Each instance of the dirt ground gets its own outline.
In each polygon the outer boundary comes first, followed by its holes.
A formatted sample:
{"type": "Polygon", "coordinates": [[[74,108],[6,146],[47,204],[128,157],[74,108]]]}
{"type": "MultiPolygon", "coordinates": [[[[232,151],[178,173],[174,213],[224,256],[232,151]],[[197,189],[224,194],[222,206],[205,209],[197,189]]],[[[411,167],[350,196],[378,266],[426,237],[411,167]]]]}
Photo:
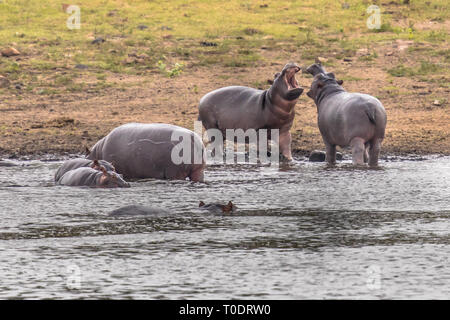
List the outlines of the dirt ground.
{"type": "MultiPolygon", "coordinates": [[[[303,66],[307,63],[301,59],[301,50],[285,52],[263,48],[258,53],[264,58],[253,67],[219,67],[187,65],[179,77],[169,78],[155,71],[141,76],[108,73],[106,81],[114,85],[101,90],[89,90],[89,84],[98,80],[80,70],[54,70],[55,73],[67,73],[72,75],[74,81],[87,83],[87,90],[83,92],[67,92],[63,94],[41,95],[11,86],[6,93],[0,96],[0,156],[5,158],[27,156],[38,159],[46,154],[58,154],[79,153],[89,147],[115,127],[128,122],[155,122],[170,123],[191,129],[197,117],[197,109],[200,98],[209,91],[228,85],[245,85],[262,89],[268,88],[267,81],[289,61],[294,61],[303,66]]],[[[450,138],[449,87],[441,84],[449,78],[438,79],[428,76],[434,81],[421,81],[411,77],[391,77],[385,70],[406,61],[415,59],[414,52],[405,54],[408,43],[394,42],[383,47],[374,48],[378,56],[369,62],[358,58],[365,54],[362,50],[350,59],[335,59],[333,65],[326,66],[327,70],[335,73],[338,78],[344,78],[344,88],[349,91],[367,93],[378,97],[387,110],[388,122],[382,153],[399,155],[412,154],[450,154],[450,138]],[[435,97],[442,98],[437,103],[435,97]]],[[[315,149],[324,149],[317,125],[316,108],[312,100],[307,97],[306,93],[312,79],[309,75],[297,74],[297,81],[306,89],[297,104],[295,122],[292,129],[294,154],[306,154],[315,149]]]]}

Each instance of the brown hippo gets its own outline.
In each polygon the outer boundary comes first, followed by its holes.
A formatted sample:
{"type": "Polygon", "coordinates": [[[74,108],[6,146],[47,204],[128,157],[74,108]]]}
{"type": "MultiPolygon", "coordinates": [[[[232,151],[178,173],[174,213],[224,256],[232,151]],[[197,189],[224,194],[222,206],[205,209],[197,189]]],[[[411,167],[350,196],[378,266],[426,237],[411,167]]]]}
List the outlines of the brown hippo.
{"type": "Polygon", "coordinates": [[[306,94],[315,102],[318,112],[318,125],[324,142],[326,147],[326,159],[329,164],[335,164],[336,160],[336,146],[344,147],[351,146],[353,163],[358,166],[368,161],[370,166],[377,166],[381,144],[384,138],[387,119],[386,112],[380,101],[374,97],[366,94],[358,93],[349,93],[342,87],[343,81],[336,79],[334,73],[327,73],[325,69],[319,64],[313,64],[305,70],[314,76],[310,91],[306,94]]]}
{"type": "Polygon", "coordinates": [[[199,108],[199,116],[198,118],[206,129],[219,129],[225,138],[226,133],[226,129],[241,129],[245,131],[249,129],[279,129],[279,148],[282,155],[288,160],[292,160],[291,149],[291,138],[290,129],[292,126],[295,114],[294,108],[297,101],[303,91],[299,86],[294,75],[301,69],[296,63],[287,63],[280,73],[275,74],[275,78],[271,87],[267,90],[259,90],[252,88],[241,86],[231,86],[218,89],[208,93],[200,99],[199,108]]]}

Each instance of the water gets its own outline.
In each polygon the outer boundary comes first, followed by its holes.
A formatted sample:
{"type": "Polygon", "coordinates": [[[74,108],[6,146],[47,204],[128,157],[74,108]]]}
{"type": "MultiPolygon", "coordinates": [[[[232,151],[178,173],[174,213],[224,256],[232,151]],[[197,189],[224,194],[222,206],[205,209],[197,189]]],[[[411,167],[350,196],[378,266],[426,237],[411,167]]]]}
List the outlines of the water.
{"type": "Polygon", "coordinates": [[[0,168],[0,298],[12,298],[215,299],[387,298],[450,298],[449,254],[450,250],[450,157],[431,157],[424,160],[382,161],[380,170],[354,169],[346,162],[333,169],[327,168],[324,164],[301,161],[275,169],[253,166],[209,166],[206,172],[207,184],[196,184],[185,181],[157,181],[132,182],[130,189],[97,189],[54,186],[52,178],[61,162],[17,161],[17,166],[0,168]],[[108,217],[110,211],[130,203],[165,208],[170,213],[151,216],[108,217]],[[197,208],[200,200],[207,202],[232,200],[239,210],[232,216],[220,216],[203,212],[197,208]]]}

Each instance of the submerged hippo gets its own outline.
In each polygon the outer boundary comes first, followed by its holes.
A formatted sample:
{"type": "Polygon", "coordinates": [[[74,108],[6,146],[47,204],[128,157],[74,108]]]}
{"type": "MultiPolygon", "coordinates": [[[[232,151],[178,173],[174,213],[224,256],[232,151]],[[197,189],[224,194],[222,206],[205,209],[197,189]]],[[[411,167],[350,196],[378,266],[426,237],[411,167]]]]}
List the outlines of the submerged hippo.
{"type": "Polygon", "coordinates": [[[225,205],[218,203],[214,203],[206,204],[202,201],[200,201],[199,204],[199,208],[207,210],[211,212],[218,213],[232,213],[236,211],[237,207],[230,201],[225,205]]]}
{"type": "Polygon", "coordinates": [[[95,169],[90,167],[81,167],[66,172],[57,182],[58,184],[68,186],[78,186],[101,187],[113,188],[116,187],[131,187],[120,175],[113,171],[107,171],[104,167],[100,167],[100,170],[95,169]]]}
{"type": "Polygon", "coordinates": [[[203,182],[205,162],[204,160],[205,148],[200,137],[192,131],[178,126],[167,124],[157,124],[129,123],[113,129],[108,135],[97,142],[88,155],[88,159],[101,159],[114,163],[117,172],[122,174],[126,178],[139,178],[174,179],[183,180],[188,177],[193,181],[203,182]],[[177,149],[175,153],[176,159],[172,153],[173,149],[182,145],[187,140],[187,149],[179,153],[177,149]],[[182,153],[187,158],[181,162],[177,156],[182,153]],[[173,137],[182,137],[174,140],[173,137]]]}
{"type": "Polygon", "coordinates": [[[114,166],[110,163],[106,161],[102,160],[91,160],[82,158],[78,158],[76,159],[72,159],[64,162],[63,164],[57,171],[54,178],[55,182],[56,182],[68,171],[82,167],[90,167],[95,169],[100,170],[100,166],[102,166],[108,171],[115,171],[115,170],[114,166]]]}
{"type": "Polygon", "coordinates": [[[139,205],[129,205],[116,209],[109,213],[109,216],[126,216],[147,215],[151,215],[166,214],[169,212],[163,209],[145,206],[139,205]]]}
{"type": "Polygon", "coordinates": [[[291,138],[290,129],[292,126],[295,114],[294,108],[297,101],[303,91],[299,86],[296,80],[295,75],[301,68],[294,63],[288,63],[281,72],[276,74],[272,86],[267,90],[259,90],[242,86],[230,86],[215,90],[202,97],[199,104],[199,119],[207,130],[212,128],[221,130],[225,138],[226,129],[241,129],[245,131],[249,129],[279,129],[279,146],[281,154],[289,160],[292,160],[291,149],[291,138]]]}
{"type": "Polygon", "coordinates": [[[372,96],[360,93],[349,93],[341,86],[344,81],[336,79],[334,73],[327,73],[323,67],[319,64],[313,64],[307,68],[307,72],[311,73],[314,77],[310,90],[307,94],[310,98],[314,100],[318,111],[318,125],[324,142],[326,147],[326,156],[328,164],[335,164],[336,158],[336,145],[343,147],[351,146],[353,163],[359,165],[369,161],[369,166],[377,166],[381,144],[384,138],[387,119],[385,109],[379,100],[372,96]]]}

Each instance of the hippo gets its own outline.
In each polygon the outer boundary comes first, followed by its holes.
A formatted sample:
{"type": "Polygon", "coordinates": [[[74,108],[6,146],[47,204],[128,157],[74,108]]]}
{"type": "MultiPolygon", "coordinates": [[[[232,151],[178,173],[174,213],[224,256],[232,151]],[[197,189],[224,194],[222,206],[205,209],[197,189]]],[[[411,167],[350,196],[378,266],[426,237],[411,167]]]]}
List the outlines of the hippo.
{"type": "Polygon", "coordinates": [[[100,167],[100,170],[95,169],[90,167],[81,167],[68,171],[57,181],[57,184],[68,186],[77,186],[100,187],[110,188],[119,187],[130,187],[129,183],[126,182],[120,175],[113,171],[107,171],[104,167],[100,167]]]}
{"type": "Polygon", "coordinates": [[[165,214],[169,213],[166,210],[157,208],[139,205],[129,205],[116,209],[109,213],[109,216],[115,217],[118,216],[125,216],[146,215],[152,215],[165,214]]]}
{"type": "Polygon", "coordinates": [[[329,164],[334,165],[336,161],[336,146],[344,147],[350,146],[352,150],[352,160],[354,165],[362,165],[367,161],[371,167],[378,166],[378,159],[382,142],[385,136],[385,129],[387,121],[387,117],[386,112],[381,102],[374,97],[367,94],[357,93],[349,93],[342,87],[343,81],[336,79],[334,73],[327,73],[322,65],[315,63],[305,70],[314,76],[310,91],[306,94],[316,103],[318,114],[318,123],[319,129],[326,147],[326,159],[329,164]]]}
{"type": "Polygon", "coordinates": [[[202,201],[200,201],[199,204],[199,208],[202,209],[207,210],[214,213],[222,213],[226,214],[227,213],[232,213],[236,211],[237,207],[230,201],[225,205],[218,203],[214,203],[206,204],[202,201]]]}
{"type": "Polygon", "coordinates": [[[60,168],[59,168],[55,174],[54,179],[56,183],[66,172],[67,172],[74,169],[82,167],[91,167],[98,170],[102,166],[108,171],[115,171],[115,170],[114,166],[110,163],[106,161],[102,160],[99,161],[95,159],[96,160],[91,160],[83,158],[78,158],[74,159],[71,159],[67,161],[66,160],[60,168]]]}
{"type": "Polygon", "coordinates": [[[294,108],[303,90],[299,85],[294,75],[302,69],[295,63],[287,63],[281,72],[275,74],[271,87],[267,90],[260,90],[243,86],[231,86],[218,89],[208,93],[201,98],[199,105],[199,115],[198,120],[201,121],[206,130],[211,129],[219,129],[225,138],[226,133],[226,129],[241,129],[245,131],[249,129],[279,129],[279,148],[282,155],[288,160],[292,160],[291,147],[291,137],[290,130],[292,126],[295,114],[294,108]]]}
{"type": "MultiPolygon", "coordinates": [[[[113,129],[110,133],[95,144],[86,158],[91,159],[101,159],[113,163],[117,172],[129,179],[143,179],[148,178],[184,180],[188,177],[191,181],[204,182],[205,154],[205,148],[201,138],[191,130],[174,125],[158,123],[149,124],[141,123],[128,123],[113,129]],[[186,138],[189,150],[183,149],[183,160],[175,159],[173,154],[182,143],[186,138]],[[183,140],[180,143],[180,136],[183,140]],[[184,156],[186,150],[186,160],[184,156]]],[[[176,151],[174,156],[180,155],[176,151]]]]}

